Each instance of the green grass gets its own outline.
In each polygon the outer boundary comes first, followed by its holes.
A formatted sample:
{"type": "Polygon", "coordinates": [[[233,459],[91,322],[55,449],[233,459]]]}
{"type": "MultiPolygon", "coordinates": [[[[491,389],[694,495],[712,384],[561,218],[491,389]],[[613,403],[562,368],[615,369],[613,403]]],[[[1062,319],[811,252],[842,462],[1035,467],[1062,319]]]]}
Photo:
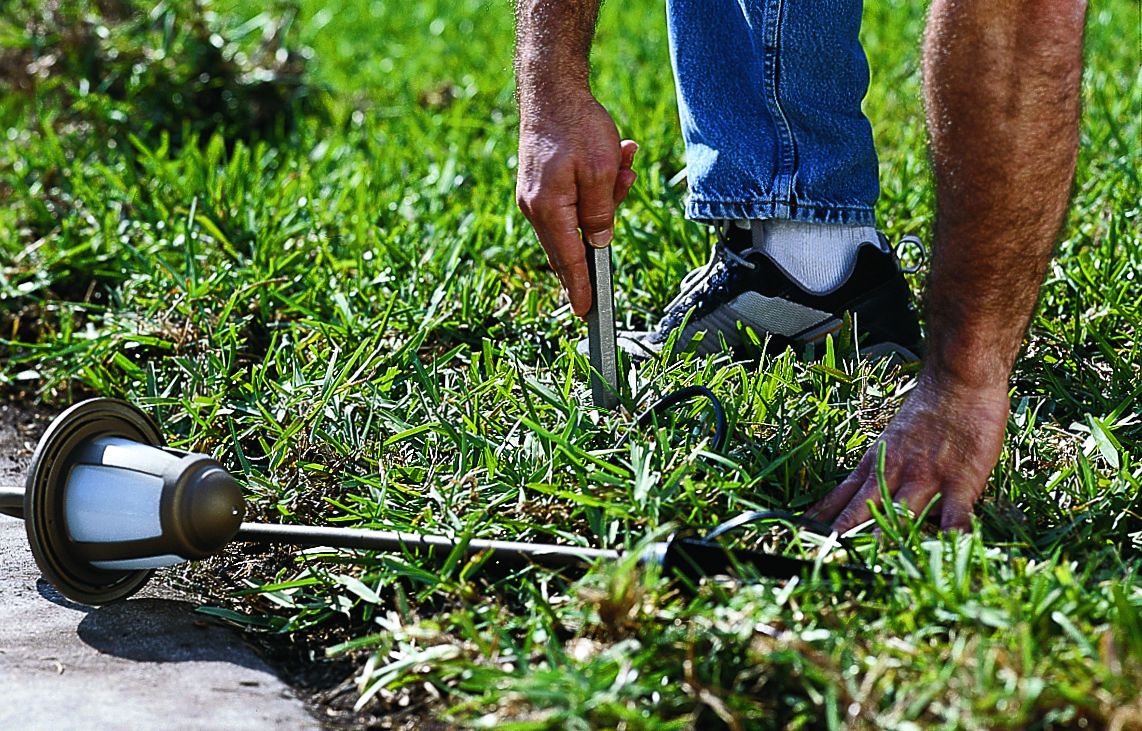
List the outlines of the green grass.
{"type": "MultiPolygon", "coordinates": [[[[785,356],[747,367],[714,357],[666,359],[630,373],[634,394],[614,416],[587,409],[585,363],[573,350],[584,329],[561,304],[543,255],[513,202],[515,123],[510,72],[511,6],[505,2],[427,0],[411,3],[305,1],[295,29],[315,49],[314,72],[331,96],[329,116],[304,120],[290,137],[269,143],[206,138],[187,146],[94,137],[49,123],[53,111],[8,99],[0,107],[0,386],[9,396],[60,405],[92,393],[133,399],[157,417],[176,445],[213,454],[245,478],[254,516],[277,521],[402,528],[477,536],[623,547],[677,525],[708,526],[750,507],[803,509],[845,475],[891,415],[914,372],[827,359],[807,365],[785,356]],[[699,438],[681,429],[634,433],[621,450],[611,448],[644,398],[688,383],[707,383],[725,402],[740,438],[712,468],[699,438]]],[[[825,581],[704,585],[694,598],[627,565],[599,567],[577,582],[534,568],[503,577],[463,560],[231,551],[195,576],[217,588],[215,613],[352,661],[363,720],[435,715],[450,724],[507,728],[917,728],[1142,728],[1142,628],[1139,387],[1142,260],[1139,190],[1142,88],[1133,38],[1139,10],[1126,0],[1093,5],[1088,24],[1082,143],[1074,201],[1015,380],[1007,442],[971,536],[939,537],[892,512],[880,518],[886,541],[861,540],[860,551],[902,577],[892,592],[842,593],[825,581]]],[[[644,324],[671,297],[680,275],[705,259],[708,234],[680,217],[684,190],[668,183],[683,166],[660,2],[608,3],[595,55],[596,93],[641,147],[637,188],[621,212],[616,244],[618,307],[628,325],[644,324]]],[[[929,232],[934,217],[917,77],[921,3],[868,2],[864,32],[874,83],[867,103],[881,155],[880,221],[891,235],[929,232]]],[[[261,3],[227,0],[214,7],[243,21],[261,10],[261,3]]],[[[814,551],[807,535],[783,550],[814,551]]]]}

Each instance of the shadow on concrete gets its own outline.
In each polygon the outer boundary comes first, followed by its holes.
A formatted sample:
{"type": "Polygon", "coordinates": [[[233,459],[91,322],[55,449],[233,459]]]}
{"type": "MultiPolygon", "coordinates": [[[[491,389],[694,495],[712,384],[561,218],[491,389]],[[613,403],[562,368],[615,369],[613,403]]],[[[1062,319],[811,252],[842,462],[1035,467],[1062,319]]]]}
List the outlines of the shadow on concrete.
{"type": "Polygon", "coordinates": [[[91,607],[73,602],[59,594],[49,583],[41,579],[36,586],[42,597],[56,605],[84,614],[75,632],[81,641],[99,653],[131,661],[153,663],[219,662],[259,671],[269,671],[267,664],[260,659],[235,631],[214,624],[195,613],[195,605],[189,602],[154,598],[135,598],[100,607],[91,607]]]}
{"type": "Polygon", "coordinates": [[[67,609],[84,613],[91,612],[94,608],[90,606],[77,603],[65,597],[50,583],[45,579],[41,577],[36,582],[37,591],[40,596],[53,604],[67,609]]]}

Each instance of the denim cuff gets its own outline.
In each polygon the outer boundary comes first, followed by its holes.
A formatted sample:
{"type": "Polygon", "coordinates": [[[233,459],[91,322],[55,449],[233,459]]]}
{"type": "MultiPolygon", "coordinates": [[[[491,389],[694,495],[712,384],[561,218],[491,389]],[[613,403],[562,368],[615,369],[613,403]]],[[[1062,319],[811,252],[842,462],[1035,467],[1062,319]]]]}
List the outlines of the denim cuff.
{"type": "Polygon", "coordinates": [[[812,223],[862,225],[875,226],[877,221],[873,207],[859,205],[850,206],[799,201],[794,205],[787,201],[775,200],[726,201],[704,200],[691,196],[686,202],[686,218],[700,222],[711,222],[721,220],[756,220],[781,219],[812,223]]]}

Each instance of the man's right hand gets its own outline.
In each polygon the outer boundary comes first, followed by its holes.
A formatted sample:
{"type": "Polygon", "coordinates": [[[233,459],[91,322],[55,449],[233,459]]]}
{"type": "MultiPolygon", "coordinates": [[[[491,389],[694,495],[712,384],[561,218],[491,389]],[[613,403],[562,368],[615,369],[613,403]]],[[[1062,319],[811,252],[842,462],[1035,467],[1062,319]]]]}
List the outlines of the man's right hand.
{"type": "Polygon", "coordinates": [[[638,145],[629,139],[620,142],[616,127],[609,113],[588,93],[579,97],[547,101],[542,110],[522,114],[521,121],[516,195],[518,205],[535,230],[551,265],[566,292],[576,315],[585,317],[591,306],[591,293],[583,240],[598,248],[608,246],[613,238],[615,208],[626,196],[636,177],[631,165],[638,145]]]}

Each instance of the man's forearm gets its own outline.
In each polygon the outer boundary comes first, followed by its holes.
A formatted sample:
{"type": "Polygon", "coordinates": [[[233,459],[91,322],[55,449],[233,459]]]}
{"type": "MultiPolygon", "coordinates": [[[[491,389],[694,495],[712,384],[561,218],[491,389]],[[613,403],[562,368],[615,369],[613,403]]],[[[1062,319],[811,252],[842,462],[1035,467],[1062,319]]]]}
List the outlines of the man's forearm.
{"type": "Polygon", "coordinates": [[[1082,32],[1085,4],[1074,0],[967,2],[934,0],[924,50],[924,78],[938,210],[928,304],[930,342],[926,372],[971,387],[1006,387],[1067,207],[1077,151],[1082,32]]]}
{"type": "Polygon", "coordinates": [[[518,0],[516,8],[516,39],[515,68],[521,111],[524,115],[542,111],[550,105],[558,105],[563,102],[562,95],[589,91],[589,57],[601,0],[518,0]]]}
{"type": "Polygon", "coordinates": [[[583,242],[599,248],[609,245],[613,238],[614,213],[634,182],[633,158],[637,145],[631,140],[621,141],[613,118],[591,93],[589,82],[589,57],[601,0],[516,0],[517,36],[515,66],[520,114],[520,137],[516,191],[517,204],[532,226],[577,316],[586,316],[592,304],[592,292],[583,242]]]}

